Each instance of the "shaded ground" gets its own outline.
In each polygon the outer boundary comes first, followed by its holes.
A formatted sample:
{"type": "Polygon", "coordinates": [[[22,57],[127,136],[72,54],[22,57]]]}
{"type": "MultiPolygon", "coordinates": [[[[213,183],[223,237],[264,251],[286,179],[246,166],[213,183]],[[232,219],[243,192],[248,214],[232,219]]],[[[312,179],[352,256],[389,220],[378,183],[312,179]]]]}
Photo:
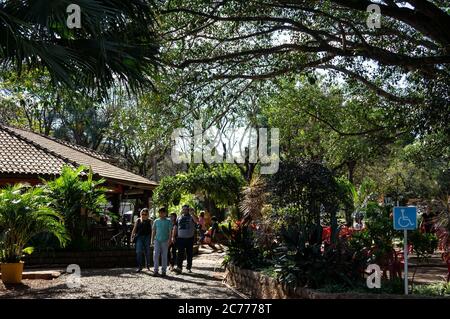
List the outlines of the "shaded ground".
{"type": "MultiPolygon", "coordinates": [[[[447,268],[441,267],[418,267],[414,277],[414,282],[417,284],[427,284],[445,281],[447,276],[447,268]]],[[[412,280],[415,268],[410,268],[408,272],[408,279],[412,280]]]]}
{"type": "Polygon", "coordinates": [[[409,262],[408,279],[412,280],[415,269],[416,271],[414,277],[415,284],[427,284],[445,281],[448,273],[446,263],[442,259],[440,253],[435,253],[433,256],[423,261],[418,260],[414,255],[409,258],[409,262]]]}
{"type": "Polygon", "coordinates": [[[119,298],[210,298],[241,298],[237,294],[222,284],[224,269],[220,267],[224,253],[214,252],[208,249],[201,249],[200,255],[194,258],[192,273],[184,273],[177,275],[169,271],[167,278],[154,277],[146,270],[138,274],[134,273],[134,268],[101,269],[81,269],[81,286],[77,288],[70,288],[66,285],[70,275],[64,274],[54,280],[29,280],[25,279],[21,285],[5,287],[0,281],[0,298],[74,298],[78,299],[119,298]]]}
{"type": "MultiPolygon", "coordinates": [[[[0,298],[58,298],[65,299],[69,298],[80,299],[125,298],[153,298],[157,299],[164,298],[222,298],[231,299],[243,297],[222,283],[224,275],[224,270],[221,266],[224,254],[223,252],[214,252],[208,248],[202,248],[199,255],[193,259],[193,274],[185,273],[179,275],[169,272],[167,278],[154,277],[146,270],[139,274],[134,273],[135,268],[95,269],[81,269],[81,286],[77,288],[69,288],[67,283],[71,275],[64,274],[54,280],[24,279],[21,285],[6,286],[0,281],[0,298]]],[[[427,264],[421,264],[417,269],[414,279],[415,284],[424,284],[442,282],[447,274],[447,269],[444,263],[437,257],[429,260],[427,264]]],[[[409,271],[409,277],[411,281],[417,259],[411,258],[411,267],[409,271]]]]}

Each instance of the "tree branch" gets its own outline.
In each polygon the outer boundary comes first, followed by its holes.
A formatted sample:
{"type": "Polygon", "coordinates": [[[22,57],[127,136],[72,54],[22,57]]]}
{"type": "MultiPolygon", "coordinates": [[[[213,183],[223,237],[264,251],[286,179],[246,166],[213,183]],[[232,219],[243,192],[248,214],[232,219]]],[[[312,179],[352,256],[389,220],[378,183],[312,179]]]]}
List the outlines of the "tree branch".
{"type": "Polygon", "coordinates": [[[379,95],[387,99],[398,103],[415,104],[419,104],[421,101],[415,98],[399,97],[391,93],[384,90],[375,84],[371,82],[362,76],[356,73],[340,67],[332,65],[324,65],[315,67],[319,69],[324,69],[335,70],[342,73],[347,75],[359,81],[379,95]]]}

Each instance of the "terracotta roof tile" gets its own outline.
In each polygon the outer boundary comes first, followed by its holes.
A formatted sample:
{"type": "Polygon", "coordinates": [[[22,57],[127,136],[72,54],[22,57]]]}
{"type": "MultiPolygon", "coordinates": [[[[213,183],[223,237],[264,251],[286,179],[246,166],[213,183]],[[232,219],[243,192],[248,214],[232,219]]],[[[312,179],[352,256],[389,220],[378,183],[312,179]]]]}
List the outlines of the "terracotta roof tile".
{"type": "Polygon", "coordinates": [[[0,173],[23,174],[33,174],[56,175],[60,173],[62,166],[69,163],[61,158],[44,151],[31,143],[23,140],[0,127],[0,173]]]}
{"type": "Polygon", "coordinates": [[[71,143],[64,142],[28,131],[12,127],[0,125],[0,173],[7,174],[28,174],[51,175],[59,175],[63,165],[68,164],[73,167],[83,165],[92,168],[93,172],[104,178],[122,181],[125,183],[135,183],[147,186],[156,186],[157,183],[148,179],[113,165],[105,161],[106,157],[102,158],[101,154],[79,146],[75,147],[71,143]]]}

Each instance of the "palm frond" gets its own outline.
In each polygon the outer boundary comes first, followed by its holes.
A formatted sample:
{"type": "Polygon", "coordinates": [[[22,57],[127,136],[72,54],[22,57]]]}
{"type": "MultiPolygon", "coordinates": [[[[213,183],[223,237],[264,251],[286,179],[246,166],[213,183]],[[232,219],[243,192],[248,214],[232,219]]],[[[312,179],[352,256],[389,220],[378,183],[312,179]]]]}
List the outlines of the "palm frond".
{"type": "Polygon", "coordinates": [[[34,236],[41,233],[52,233],[59,239],[61,246],[64,246],[68,240],[68,236],[64,224],[63,217],[54,210],[48,206],[49,201],[43,189],[39,187],[26,187],[25,185],[17,184],[19,185],[8,186],[0,191],[0,228],[2,236],[2,258],[7,261],[12,262],[20,260],[22,256],[24,247],[31,239],[34,236]]]}
{"type": "Polygon", "coordinates": [[[20,73],[24,66],[46,68],[51,76],[55,84],[64,84],[74,88],[87,88],[106,94],[108,88],[118,81],[123,82],[128,89],[138,90],[147,85],[152,85],[151,79],[159,63],[158,55],[159,48],[154,31],[155,17],[152,12],[153,2],[148,0],[129,0],[125,1],[103,0],[99,1],[81,0],[68,0],[50,1],[46,0],[24,1],[0,1],[0,63],[2,67],[13,67],[20,73]],[[65,10],[69,4],[79,5],[81,9],[81,28],[70,29],[66,26],[68,14],[65,10]]]}
{"type": "Polygon", "coordinates": [[[263,207],[266,202],[267,194],[266,189],[266,185],[263,179],[260,175],[254,174],[250,182],[249,186],[245,187],[242,192],[243,198],[240,204],[240,208],[244,214],[244,220],[246,216],[254,220],[257,220],[261,218],[261,212],[263,207]]]}

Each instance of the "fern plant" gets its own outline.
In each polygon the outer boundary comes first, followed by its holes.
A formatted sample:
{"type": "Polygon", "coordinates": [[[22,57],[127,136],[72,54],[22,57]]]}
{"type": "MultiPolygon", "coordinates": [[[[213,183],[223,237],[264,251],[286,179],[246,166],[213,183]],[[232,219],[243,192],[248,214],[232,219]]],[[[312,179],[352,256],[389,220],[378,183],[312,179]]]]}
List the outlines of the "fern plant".
{"type": "Polygon", "coordinates": [[[51,207],[56,211],[62,214],[71,237],[74,240],[80,239],[85,233],[87,229],[89,215],[98,215],[102,213],[107,201],[105,196],[106,188],[101,186],[104,182],[104,179],[96,180],[94,179],[92,171],[83,166],[76,169],[65,166],[62,171],[60,177],[50,181],[46,182],[45,188],[48,195],[52,200],[51,207]]]}
{"type": "Polygon", "coordinates": [[[2,239],[1,242],[1,262],[12,263],[20,262],[25,253],[32,253],[33,247],[25,247],[32,237],[41,233],[50,233],[56,236],[61,246],[65,246],[68,236],[64,225],[62,216],[49,206],[49,200],[41,187],[28,188],[20,184],[9,186],[0,191],[0,227],[2,239]]]}

